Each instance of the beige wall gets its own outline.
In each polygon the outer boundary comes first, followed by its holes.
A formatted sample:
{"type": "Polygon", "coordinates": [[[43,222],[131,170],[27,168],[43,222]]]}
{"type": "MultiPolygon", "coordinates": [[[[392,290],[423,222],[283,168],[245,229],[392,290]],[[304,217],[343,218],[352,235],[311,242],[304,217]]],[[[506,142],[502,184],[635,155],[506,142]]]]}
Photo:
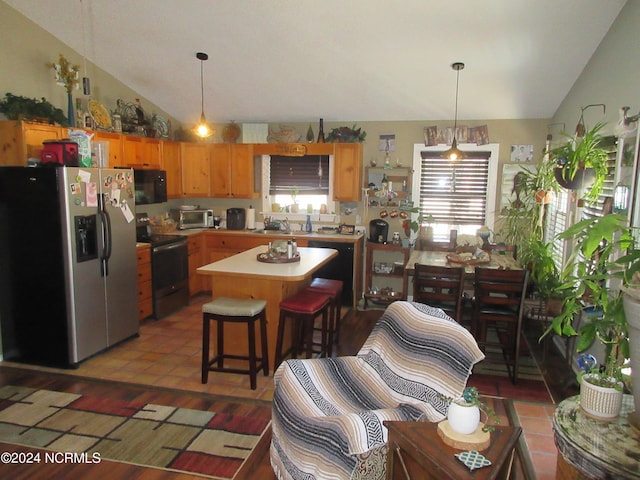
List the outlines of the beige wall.
{"type": "MultiPolygon", "coordinates": [[[[80,73],[84,75],[83,56],[66,45],[6,4],[0,1],[0,15],[2,25],[0,29],[0,97],[4,97],[6,93],[38,99],[44,97],[55,106],[67,113],[67,97],[65,88],[55,84],[53,71],[45,64],[57,61],[59,54],[63,54],[71,63],[80,65],[80,73]]],[[[168,113],[163,111],[104,71],[87,62],[87,72],[91,82],[91,95],[109,110],[115,110],[117,98],[132,102],[139,97],[143,107],[148,114],[156,113],[177,124],[168,113]]],[[[86,100],[80,89],[72,94],[86,100]]]]}
{"type": "Polygon", "coordinates": [[[640,1],[631,0],[626,3],[607,34],[554,115],[553,122],[565,123],[568,133],[574,130],[580,116],[580,108],[588,105],[600,103],[606,104],[606,114],[602,114],[602,108],[590,108],[584,112],[587,127],[592,127],[599,121],[607,122],[607,133],[612,133],[618,120],[619,108],[623,106],[631,106],[630,115],[637,114],[640,109],[640,35],[638,31],[640,27],[640,1]]]}

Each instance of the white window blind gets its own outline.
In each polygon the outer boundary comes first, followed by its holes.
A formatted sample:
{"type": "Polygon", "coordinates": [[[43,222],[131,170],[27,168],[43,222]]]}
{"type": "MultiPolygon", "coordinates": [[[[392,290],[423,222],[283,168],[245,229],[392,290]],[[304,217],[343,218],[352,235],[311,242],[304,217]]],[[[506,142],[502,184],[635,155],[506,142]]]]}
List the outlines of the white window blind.
{"type": "Polygon", "coordinates": [[[441,152],[429,151],[421,151],[421,156],[419,192],[419,207],[424,217],[433,215],[435,223],[451,225],[473,225],[479,227],[486,224],[486,206],[487,188],[489,176],[489,160],[491,152],[476,151],[467,153],[468,157],[454,163],[441,157],[441,152]]]}
{"type": "Polygon", "coordinates": [[[284,193],[289,194],[297,187],[300,195],[322,194],[327,195],[329,188],[329,156],[325,155],[309,155],[297,157],[293,156],[284,156],[272,155],[270,161],[270,178],[269,191],[271,195],[280,194],[284,193]]]}

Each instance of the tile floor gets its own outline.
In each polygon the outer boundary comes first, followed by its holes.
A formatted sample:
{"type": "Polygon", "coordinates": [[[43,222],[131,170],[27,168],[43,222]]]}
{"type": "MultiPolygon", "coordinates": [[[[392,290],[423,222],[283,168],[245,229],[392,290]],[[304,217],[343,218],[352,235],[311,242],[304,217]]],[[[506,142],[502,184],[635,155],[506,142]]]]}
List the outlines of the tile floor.
{"type": "MultiPolygon", "coordinates": [[[[139,338],[132,339],[82,363],[77,370],[50,370],[78,376],[149,385],[189,391],[270,401],[273,397],[273,387],[272,376],[266,377],[258,374],[256,391],[250,389],[248,376],[223,373],[210,374],[208,384],[202,385],[200,379],[201,347],[201,304],[209,300],[208,295],[195,298],[188,307],[159,321],[149,320],[142,323],[139,338]]],[[[538,479],[543,480],[555,478],[556,452],[551,425],[554,405],[531,402],[515,401],[514,405],[520,421],[538,479]]],[[[49,369],[33,366],[40,371],[49,369]]]]}
{"type": "Polygon", "coordinates": [[[514,407],[518,416],[518,420],[523,430],[524,439],[530,454],[534,469],[538,480],[551,480],[556,478],[556,462],[558,453],[554,441],[552,427],[552,421],[555,405],[549,404],[532,403],[516,401],[514,407]]]}

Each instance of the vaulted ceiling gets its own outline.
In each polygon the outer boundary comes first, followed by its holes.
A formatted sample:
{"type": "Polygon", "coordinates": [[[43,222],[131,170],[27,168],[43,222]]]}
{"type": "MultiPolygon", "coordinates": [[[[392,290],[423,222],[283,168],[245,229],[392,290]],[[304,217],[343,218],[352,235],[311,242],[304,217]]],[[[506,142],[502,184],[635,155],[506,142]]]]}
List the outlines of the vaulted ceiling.
{"type": "Polygon", "coordinates": [[[624,0],[371,0],[3,0],[18,11],[186,125],[198,120],[200,112],[200,62],[195,55],[199,50],[210,55],[204,66],[204,111],[210,121],[265,122],[310,121],[322,117],[328,121],[376,121],[453,119],[456,75],[449,65],[460,60],[467,65],[460,73],[458,119],[551,118],[624,5],[624,0]]]}

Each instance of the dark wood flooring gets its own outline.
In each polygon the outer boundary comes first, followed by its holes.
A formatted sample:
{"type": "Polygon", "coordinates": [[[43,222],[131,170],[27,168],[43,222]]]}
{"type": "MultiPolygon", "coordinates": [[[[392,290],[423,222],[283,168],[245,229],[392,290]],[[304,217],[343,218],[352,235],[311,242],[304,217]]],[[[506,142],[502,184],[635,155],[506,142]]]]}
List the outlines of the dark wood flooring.
{"type": "MultiPolygon", "coordinates": [[[[183,393],[168,389],[147,387],[74,377],[61,374],[46,374],[31,370],[7,367],[0,364],[0,384],[20,385],[125,400],[162,404],[241,415],[270,416],[269,402],[213,397],[207,394],[183,393]]],[[[63,479],[67,480],[104,479],[181,480],[195,480],[203,477],[103,460],[100,464],[26,464],[16,465],[0,463],[0,478],[23,479],[63,479]]],[[[541,363],[544,351],[543,346],[537,342],[538,335],[531,325],[527,335],[531,347],[539,362],[555,399],[575,394],[575,388],[568,379],[572,377],[565,363],[551,346],[544,357],[545,363],[541,363]]],[[[355,313],[351,312],[343,319],[340,345],[334,351],[334,355],[352,355],[358,351],[381,313],[378,309],[355,313]]],[[[270,429],[262,438],[251,456],[244,465],[234,480],[276,480],[269,462],[269,448],[271,436],[270,429]]],[[[34,452],[36,449],[0,443],[0,450],[7,452],[34,452]]]]}

